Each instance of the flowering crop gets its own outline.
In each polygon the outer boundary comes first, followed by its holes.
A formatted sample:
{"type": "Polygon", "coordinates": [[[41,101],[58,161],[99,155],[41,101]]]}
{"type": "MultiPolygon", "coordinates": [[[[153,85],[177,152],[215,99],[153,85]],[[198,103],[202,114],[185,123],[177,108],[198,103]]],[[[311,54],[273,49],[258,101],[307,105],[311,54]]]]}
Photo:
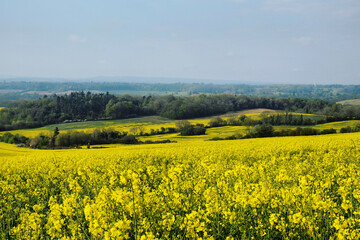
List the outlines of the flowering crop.
{"type": "Polygon", "coordinates": [[[10,239],[192,239],[196,238],[211,239],[359,239],[360,232],[360,133],[332,135],[254,139],[213,142],[197,140],[169,144],[124,146],[113,144],[101,149],[42,150],[20,149],[12,145],[0,143],[0,239],[10,239]]]}

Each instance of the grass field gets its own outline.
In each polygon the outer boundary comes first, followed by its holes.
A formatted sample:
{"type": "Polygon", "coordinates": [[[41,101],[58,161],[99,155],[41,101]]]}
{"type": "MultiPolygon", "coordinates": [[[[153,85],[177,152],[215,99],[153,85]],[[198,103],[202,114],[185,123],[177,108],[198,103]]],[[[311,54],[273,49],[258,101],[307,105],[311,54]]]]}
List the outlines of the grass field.
{"type": "MultiPolygon", "coordinates": [[[[319,124],[312,126],[299,126],[302,127],[311,127],[320,130],[328,129],[333,128],[337,130],[339,132],[340,129],[346,127],[353,127],[356,123],[360,122],[359,120],[348,120],[346,121],[331,122],[329,123],[319,124]]],[[[290,126],[284,125],[286,126],[277,126],[273,127],[277,130],[286,129],[293,129],[297,127],[298,126],[290,126]]]]}
{"type": "Polygon", "coordinates": [[[0,239],[7,239],[285,239],[358,239],[360,226],[359,214],[360,208],[360,133],[317,136],[252,139],[214,142],[206,142],[195,138],[191,141],[182,141],[175,144],[139,145],[109,145],[102,149],[37,150],[18,148],[14,145],[0,143],[0,239]]]}
{"type": "Polygon", "coordinates": [[[120,131],[130,131],[132,128],[141,126],[150,132],[150,128],[159,129],[162,127],[175,127],[175,121],[174,121],[156,116],[150,116],[148,117],[143,117],[127,119],[116,120],[98,121],[76,122],[72,123],[66,123],[50,125],[45,126],[40,128],[9,131],[14,134],[18,133],[19,134],[29,137],[34,137],[42,133],[47,133],[54,130],[56,126],[59,128],[60,132],[70,130],[87,131],[91,131],[96,128],[113,128],[120,131]]]}
{"type": "MultiPolygon", "coordinates": [[[[143,117],[117,120],[97,121],[78,122],[49,125],[40,128],[9,131],[14,134],[20,134],[29,137],[34,137],[42,133],[47,134],[54,130],[56,126],[59,128],[60,132],[69,130],[92,131],[96,128],[113,128],[119,131],[129,132],[132,128],[139,127],[144,128],[144,131],[149,133],[151,129],[158,130],[158,129],[170,127],[175,127],[176,121],[156,116],[147,116],[143,117]]],[[[255,120],[260,119],[265,115],[280,113],[275,111],[267,109],[251,109],[247,110],[220,115],[219,116],[226,119],[230,117],[241,115],[245,115],[255,120]]],[[[229,136],[238,131],[243,131],[245,127],[223,127],[221,128],[207,130],[209,134],[206,140],[215,136],[229,136]]],[[[188,120],[193,124],[200,123],[208,126],[209,121],[216,116],[210,116],[212,117],[199,118],[188,120]]],[[[320,119],[324,116],[320,116],[311,114],[301,114],[314,119],[320,119]]],[[[164,136],[153,137],[156,138],[162,139],[164,136]]],[[[299,113],[291,113],[295,115],[299,115],[299,113]]],[[[4,133],[1,131],[0,135],[4,133]]],[[[288,127],[292,128],[294,127],[290,126],[288,127]]],[[[167,140],[167,135],[165,135],[167,140]]]]}
{"type": "Polygon", "coordinates": [[[352,99],[350,100],[346,100],[338,102],[337,103],[345,105],[360,105],[360,99],[352,99]]]}
{"type": "MultiPolygon", "coordinates": [[[[129,119],[110,121],[105,121],[83,122],[52,125],[36,129],[30,129],[9,131],[14,134],[20,134],[29,137],[35,137],[41,133],[46,134],[50,134],[56,126],[62,131],[66,131],[72,129],[82,131],[91,131],[97,127],[110,127],[117,130],[129,132],[133,127],[143,127],[146,132],[150,132],[150,129],[159,129],[162,127],[175,127],[175,121],[154,116],[146,117],[133,119],[129,119]]],[[[208,128],[205,135],[197,136],[180,136],[178,133],[139,137],[139,140],[144,141],[150,140],[151,141],[156,141],[169,140],[178,142],[198,140],[206,141],[215,137],[225,138],[237,133],[244,135],[249,132],[249,128],[242,126],[223,126],[225,127],[208,128]]],[[[300,126],[303,127],[312,127],[319,130],[334,128],[339,132],[341,128],[350,126],[351,128],[359,121],[355,120],[351,120],[349,121],[345,121],[320,124],[313,126],[300,126]]],[[[203,119],[198,119],[190,120],[191,123],[202,123],[207,125],[211,118],[205,118],[203,119]]],[[[278,131],[282,129],[293,129],[299,126],[274,126],[274,129],[278,131]]],[[[248,115],[254,118],[261,118],[260,113],[250,113],[248,115]]]]}

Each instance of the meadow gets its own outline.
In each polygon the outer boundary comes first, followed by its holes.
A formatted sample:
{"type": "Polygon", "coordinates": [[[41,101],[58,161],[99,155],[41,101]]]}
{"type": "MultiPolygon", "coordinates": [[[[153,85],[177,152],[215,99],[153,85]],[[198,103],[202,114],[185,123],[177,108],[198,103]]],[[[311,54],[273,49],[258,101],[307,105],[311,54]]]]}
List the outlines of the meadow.
{"type": "Polygon", "coordinates": [[[21,148],[0,142],[0,234],[2,239],[199,239],[358,239],[360,234],[360,161],[360,133],[316,136],[269,138],[211,142],[195,138],[191,141],[153,145],[110,145],[97,149],[37,150],[21,148]]]}

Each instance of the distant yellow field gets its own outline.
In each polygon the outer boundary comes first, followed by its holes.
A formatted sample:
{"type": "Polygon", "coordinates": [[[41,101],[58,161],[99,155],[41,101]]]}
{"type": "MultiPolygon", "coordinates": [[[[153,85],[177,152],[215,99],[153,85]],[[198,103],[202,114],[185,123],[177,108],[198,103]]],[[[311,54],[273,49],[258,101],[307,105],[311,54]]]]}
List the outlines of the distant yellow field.
{"type": "MultiPolygon", "coordinates": [[[[353,127],[356,123],[360,122],[359,120],[348,120],[346,121],[331,122],[329,123],[319,124],[312,126],[301,126],[304,127],[311,127],[320,130],[328,129],[333,128],[337,130],[339,132],[340,129],[346,127],[353,127]]],[[[273,128],[277,129],[281,129],[296,128],[296,126],[276,126],[273,128]]]]}
{"type": "Polygon", "coordinates": [[[12,239],[146,239],[240,239],[245,235],[251,239],[358,239],[359,234],[360,188],[360,133],[317,136],[269,138],[211,142],[196,139],[167,144],[139,145],[107,145],[100,149],[36,150],[18,148],[13,145],[0,143],[0,210],[0,237],[6,240],[10,235],[12,239]]]}
{"type": "Polygon", "coordinates": [[[347,120],[349,121],[344,121],[332,122],[323,124],[319,124],[314,127],[314,128],[322,130],[322,129],[326,129],[333,128],[337,130],[339,130],[344,127],[349,127],[347,126],[353,127],[356,123],[360,122],[359,120],[347,120]]]}
{"type": "Polygon", "coordinates": [[[266,114],[273,113],[281,112],[283,111],[279,111],[270,109],[261,108],[257,108],[255,109],[251,109],[243,110],[235,112],[226,113],[226,114],[219,115],[219,117],[225,118],[242,115],[248,115],[246,116],[254,115],[258,115],[262,113],[268,113],[266,114]]]}

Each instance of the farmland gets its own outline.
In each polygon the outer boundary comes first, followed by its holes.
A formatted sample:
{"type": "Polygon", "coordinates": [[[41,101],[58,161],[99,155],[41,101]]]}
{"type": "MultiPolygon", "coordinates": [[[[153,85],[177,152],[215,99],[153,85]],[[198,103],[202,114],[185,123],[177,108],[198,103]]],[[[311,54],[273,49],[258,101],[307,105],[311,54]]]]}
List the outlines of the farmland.
{"type": "Polygon", "coordinates": [[[269,138],[214,142],[207,142],[195,139],[176,143],[155,145],[109,145],[102,149],[39,150],[20,149],[13,145],[0,143],[1,208],[0,223],[1,238],[12,238],[41,239],[45,238],[104,239],[145,239],[168,238],[173,239],[196,238],[211,239],[240,238],[287,239],[322,238],[357,239],[359,233],[360,174],[359,170],[360,144],[360,133],[317,136],[269,138]]]}
{"type": "MultiPolygon", "coordinates": [[[[112,128],[119,131],[131,132],[133,130],[137,128],[142,128],[145,133],[150,133],[150,129],[158,130],[162,128],[174,127],[177,121],[158,116],[147,116],[145,117],[133,118],[117,120],[95,121],[78,122],[49,125],[39,128],[8,131],[13,134],[20,134],[32,138],[42,134],[48,135],[57,127],[61,132],[65,132],[71,130],[90,132],[97,128],[112,128]]],[[[208,140],[217,137],[228,137],[236,133],[245,135],[249,128],[245,126],[222,126],[208,129],[207,128],[206,135],[198,136],[181,136],[177,133],[165,134],[150,136],[144,136],[139,139],[144,141],[148,140],[155,141],[170,139],[172,141],[191,141],[195,139],[204,140],[208,140]]],[[[252,109],[249,110],[225,114],[218,116],[226,120],[239,114],[242,114],[254,120],[259,120],[265,116],[277,114],[284,114],[280,111],[277,112],[266,109],[252,109]]],[[[349,121],[329,122],[331,123],[318,124],[310,127],[320,130],[333,128],[339,132],[341,128],[350,127],[359,122],[358,120],[347,120],[349,121]]],[[[212,119],[217,116],[191,119],[188,121],[193,124],[204,124],[206,127],[212,119]]],[[[274,126],[274,130],[290,129],[294,129],[298,126],[285,125],[283,126],[274,126]]],[[[311,114],[301,114],[308,118],[317,120],[323,118],[323,116],[311,114]]],[[[294,115],[300,115],[300,113],[291,113],[294,115]]],[[[4,133],[0,131],[0,135],[4,133]]]]}
{"type": "Polygon", "coordinates": [[[334,1],[265,0],[159,1],[0,1],[0,240],[300,240],[360,240],[360,50],[359,42],[360,0],[334,1]]]}
{"type": "MultiPolygon", "coordinates": [[[[0,142],[0,238],[5,239],[358,239],[360,226],[360,161],[360,133],[351,133],[308,136],[238,139],[217,141],[208,141],[217,138],[225,139],[235,134],[244,135],[257,126],[251,125],[224,125],[210,127],[212,121],[222,118],[227,124],[233,119],[246,119],[242,123],[259,121],[273,117],[303,118],[316,122],[326,119],[323,115],[278,111],[260,108],[232,112],[215,116],[189,119],[189,123],[206,125],[206,135],[184,136],[178,132],[149,134],[154,130],[176,127],[178,121],[159,116],[151,116],[114,120],[90,121],[78,121],[44,126],[39,128],[14,130],[9,132],[32,138],[42,133],[51,137],[57,127],[60,131],[59,136],[69,131],[82,131],[90,133],[96,129],[113,129],[117,131],[135,133],[134,129],[142,129],[144,134],[136,136],[142,143],[169,140],[166,144],[113,144],[78,146],[70,148],[39,150],[0,142]]],[[[360,120],[348,120],[311,125],[316,130],[352,128],[360,120]]],[[[294,129],[300,126],[279,125],[274,127],[275,131],[294,129]]]]}

